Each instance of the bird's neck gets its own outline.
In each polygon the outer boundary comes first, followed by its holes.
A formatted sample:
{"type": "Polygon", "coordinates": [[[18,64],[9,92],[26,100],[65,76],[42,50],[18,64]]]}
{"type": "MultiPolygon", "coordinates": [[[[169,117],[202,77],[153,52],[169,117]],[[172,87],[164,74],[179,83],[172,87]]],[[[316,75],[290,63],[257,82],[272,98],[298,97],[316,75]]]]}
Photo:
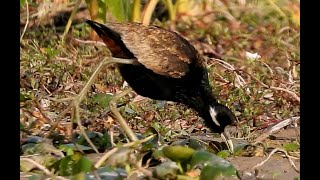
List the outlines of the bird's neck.
{"type": "Polygon", "coordinates": [[[188,96],[186,100],[185,99],[182,103],[186,104],[190,107],[197,111],[199,115],[203,117],[204,118],[209,115],[209,112],[210,106],[213,107],[219,104],[215,98],[212,94],[208,92],[209,93],[204,93],[193,95],[188,96]]]}

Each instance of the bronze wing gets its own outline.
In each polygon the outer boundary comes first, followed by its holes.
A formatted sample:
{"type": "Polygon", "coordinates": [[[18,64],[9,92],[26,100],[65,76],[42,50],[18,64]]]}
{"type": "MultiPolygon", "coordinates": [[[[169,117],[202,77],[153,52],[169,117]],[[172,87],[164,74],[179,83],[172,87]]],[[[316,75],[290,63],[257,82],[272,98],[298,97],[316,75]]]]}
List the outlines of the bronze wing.
{"type": "Polygon", "coordinates": [[[138,23],[109,23],[105,25],[112,30],[120,35],[122,41],[128,50],[133,53],[137,60],[147,68],[158,74],[175,78],[179,78],[185,75],[189,70],[189,64],[195,61],[198,61],[198,53],[194,47],[186,40],[178,35],[174,32],[170,31],[154,26],[144,26],[138,23]]]}

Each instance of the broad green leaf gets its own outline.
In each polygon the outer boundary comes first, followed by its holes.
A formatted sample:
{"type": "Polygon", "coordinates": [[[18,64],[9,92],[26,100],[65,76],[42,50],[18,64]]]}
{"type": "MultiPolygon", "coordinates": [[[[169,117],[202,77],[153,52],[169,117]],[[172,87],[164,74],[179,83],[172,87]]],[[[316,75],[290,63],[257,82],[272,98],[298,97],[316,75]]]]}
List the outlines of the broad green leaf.
{"type": "Polygon", "coordinates": [[[93,165],[91,161],[87,158],[76,152],[73,155],[67,156],[61,159],[52,165],[52,169],[53,168],[60,174],[58,175],[66,176],[75,175],[82,172],[90,172],[92,169],[93,165]]]}
{"type": "Polygon", "coordinates": [[[78,161],[76,165],[77,165],[80,170],[80,172],[88,172],[92,170],[93,165],[91,161],[86,157],[82,156],[82,158],[78,161]]]}
{"type": "Polygon", "coordinates": [[[237,156],[241,155],[244,150],[247,145],[248,147],[248,144],[246,143],[238,143],[240,144],[236,144],[234,148],[234,153],[232,153],[236,156],[237,156]]]}
{"type": "Polygon", "coordinates": [[[233,176],[236,177],[237,175],[236,169],[231,166],[226,167],[220,164],[210,164],[206,166],[202,169],[200,176],[200,180],[214,180],[220,177],[229,177],[233,176]]]}
{"type": "MultiPolygon", "coordinates": [[[[198,165],[198,164],[202,164],[206,165],[207,164],[211,161],[213,161],[210,159],[213,159],[215,155],[206,151],[200,151],[202,150],[198,151],[197,151],[193,153],[192,158],[190,164],[192,168],[198,165]]],[[[219,156],[216,157],[220,158],[219,156]]]]}
{"type": "Polygon", "coordinates": [[[190,139],[189,142],[188,146],[193,149],[198,150],[209,150],[209,146],[205,143],[201,141],[199,141],[196,139],[190,139]]]}
{"type": "Polygon", "coordinates": [[[174,161],[179,162],[183,162],[187,161],[191,159],[192,155],[195,151],[196,150],[187,147],[181,146],[167,146],[163,148],[163,152],[165,156],[174,161]]]}
{"type": "Polygon", "coordinates": [[[211,153],[204,151],[197,151],[193,153],[192,158],[190,162],[191,168],[193,168],[197,166],[204,166],[201,173],[200,178],[201,179],[205,180],[210,179],[214,179],[218,177],[219,176],[235,176],[237,175],[237,171],[230,162],[212,153],[211,153]]]}

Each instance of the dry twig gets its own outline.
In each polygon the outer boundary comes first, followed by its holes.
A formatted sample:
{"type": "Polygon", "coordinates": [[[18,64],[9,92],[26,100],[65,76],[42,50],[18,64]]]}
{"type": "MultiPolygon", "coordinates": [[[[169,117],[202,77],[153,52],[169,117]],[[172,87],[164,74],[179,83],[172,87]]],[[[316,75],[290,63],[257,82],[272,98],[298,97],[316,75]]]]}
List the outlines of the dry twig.
{"type": "Polygon", "coordinates": [[[26,5],[27,17],[25,27],[24,25],[24,29],[21,35],[20,40],[21,42],[28,26],[29,22],[29,10],[28,1],[26,0],[26,3],[25,1],[26,5]]]}
{"type": "Polygon", "coordinates": [[[277,151],[283,152],[288,159],[290,164],[294,169],[295,171],[299,173],[300,171],[295,165],[293,161],[289,155],[288,155],[287,151],[286,151],[282,149],[276,148],[274,149],[273,149],[266,159],[263,161],[259,163],[253,167],[251,168],[254,169],[255,169],[261,166],[267,162],[271,157],[274,153],[279,152],[277,151]]]}
{"type": "Polygon", "coordinates": [[[271,127],[265,132],[255,139],[254,145],[255,144],[262,142],[265,139],[267,138],[272,134],[278,131],[282,128],[287,126],[293,122],[298,120],[299,119],[301,118],[299,117],[293,117],[282,121],[275,125],[271,127]]]}
{"type": "Polygon", "coordinates": [[[54,177],[57,179],[63,180],[67,180],[66,178],[59,176],[54,175],[52,172],[51,172],[45,167],[32,159],[28,158],[20,158],[20,161],[26,161],[32,164],[38,168],[40,170],[45,173],[45,174],[49,176],[54,177]]]}
{"type": "MultiPolygon", "coordinates": [[[[98,169],[111,155],[118,151],[118,149],[120,148],[116,147],[114,148],[103,155],[94,166],[94,167],[98,169]]],[[[157,135],[154,135],[156,134],[152,135],[144,139],[135,141],[133,142],[128,143],[123,145],[123,147],[131,147],[135,145],[141,144],[151,139],[157,135]]]]}

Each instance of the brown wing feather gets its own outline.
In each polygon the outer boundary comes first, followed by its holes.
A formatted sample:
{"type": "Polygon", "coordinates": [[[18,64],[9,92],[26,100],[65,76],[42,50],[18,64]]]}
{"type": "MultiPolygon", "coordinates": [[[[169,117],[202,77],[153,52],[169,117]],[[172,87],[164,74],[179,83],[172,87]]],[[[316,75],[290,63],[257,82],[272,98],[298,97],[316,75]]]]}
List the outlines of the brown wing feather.
{"type": "Polygon", "coordinates": [[[172,31],[168,31],[154,26],[144,26],[140,24],[136,23],[109,23],[105,25],[119,34],[120,34],[121,39],[130,52],[132,52],[137,59],[142,64],[147,68],[159,74],[176,78],[179,78],[185,75],[189,70],[189,64],[197,60],[198,56],[198,53],[192,45],[186,40],[182,38],[172,31]]]}

